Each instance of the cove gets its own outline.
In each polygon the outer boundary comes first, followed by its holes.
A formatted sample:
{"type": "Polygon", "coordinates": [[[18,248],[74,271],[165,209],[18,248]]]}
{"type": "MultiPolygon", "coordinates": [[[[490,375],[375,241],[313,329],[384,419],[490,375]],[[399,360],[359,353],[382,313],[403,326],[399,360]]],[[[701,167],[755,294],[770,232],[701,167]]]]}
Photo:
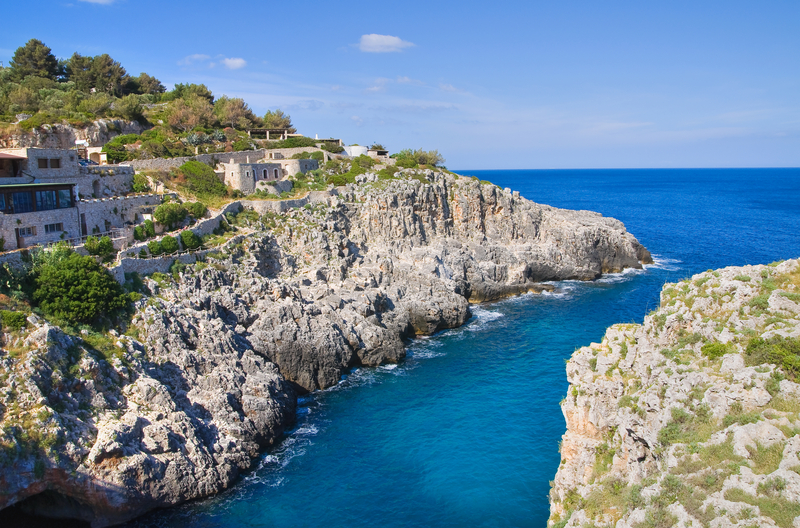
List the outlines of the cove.
{"type": "Polygon", "coordinates": [[[657,263],[642,270],[607,276],[591,283],[561,282],[552,294],[528,295],[473,308],[474,316],[464,327],[410,342],[408,359],[401,364],[354,371],[335,388],[302,398],[296,425],[279,447],[264,455],[260,464],[231,489],[215,498],[153,513],[126,526],[146,527],[421,526],[545,526],[548,515],[547,486],[559,465],[558,442],[565,426],[558,404],[567,388],[563,362],[578,347],[600,339],[609,324],[640,321],[657,303],[661,285],[710,268],[768,262],[800,255],[800,169],[683,170],[471,171],[459,171],[520,191],[525,198],[559,207],[594,210],[619,219],[653,254],[657,263]]]}

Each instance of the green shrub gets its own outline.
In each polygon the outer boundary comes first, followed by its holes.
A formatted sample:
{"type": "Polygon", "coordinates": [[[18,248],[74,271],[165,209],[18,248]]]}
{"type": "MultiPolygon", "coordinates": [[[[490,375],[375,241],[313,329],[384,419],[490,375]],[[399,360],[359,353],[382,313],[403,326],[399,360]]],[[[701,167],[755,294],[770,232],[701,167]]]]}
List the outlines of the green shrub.
{"type": "Polygon", "coordinates": [[[179,245],[177,239],[171,236],[167,235],[162,238],[161,242],[161,246],[163,253],[168,254],[174,253],[179,250],[179,245]]]}
{"type": "Polygon", "coordinates": [[[163,249],[160,241],[150,241],[147,245],[149,251],[151,255],[155,256],[159,255],[163,253],[163,249]]]}
{"type": "Polygon", "coordinates": [[[716,359],[721,357],[729,353],[733,352],[733,348],[731,345],[717,342],[713,342],[709,343],[705,343],[701,348],[701,353],[710,359],[716,359]]]}
{"type": "Polygon", "coordinates": [[[3,329],[13,331],[18,331],[27,326],[27,317],[25,313],[17,311],[3,310],[0,313],[0,317],[2,320],[2,325],[3,329]]]}
{"type": "Polygon", "coordinates": [[[748,276],[744,275],[738,275],[734,277],[734,280],[745,282],[748,282],[752,279],[748,276]]]}
{"type": "Polygon", "coordinates": [[[186,218],[187,210],[183,205],[175,203],[169,202],[162,204],[155,209],[153,216],[159,223],[163,225],[169,230],[174,230],[180,222],[181,222],[186,218]]]}
{"type": "Polygon", "coordinates": [[[127,306],[128,298],[125,291],[108,272],[91,257],[73,253],[54,265],[45,265],[40,268],[35,279],[35,289],[33,293],[33,299],[46,315],[56,317],[70,323],[91,323],[97,321],[102,315],[114,315],[127,306]]]}
{"type": "Polygon", "coordinates": [[[89,254],[102,257],[106,257],[114,253],[113,243],[108,236],[104,236],[99,239],[93,236],[89,236],[84,244],[84,247],[89,254]]]}
{"type": "Polygon", "coordinates": [[[767,310],[769,306],[768,302],[769,296],[770,298],[770,293],[764,293],[757,296],[750,300],[748,304],[752,307],[762,311],[767,310]]]}
{"type": "Polygon", "coordinates": [[[144,231],[143,227],[139,226],[135,226],[137,227],[134,227],[134,239],[138,241],[142,241],[146,239],[145,231],[144,231]]]}
{"type": "Polygon", "coordinates": [[[144,225],[145,233],[148,238],[154,237],[155,235],[155,229],[154,224],[151,220],[147,219],[149,220],[145,220],[144,225]]]}
{"type": "Polygon", "coordinates": [[[796,338],[785,338],[781,336],[774,336],[768,339],[756,338],[752,339],[748,344],[745,351],[745,361],[748,366],[753,366],[768,363],[776,364],[782,368],[794,379],[800,372],[800,339],[796,338]]]}
{"type": "Polygon", "coordinates": [[[327,143],[323,143],[321,147],[321,149],[331,153],[339,153],[344,152],[345,149],[341,146],[337,144],[327,143]]]}
{"type": "Polygon", "coordinates": [[[202,241],[193,231],[189,230],[184,230],[180,234],[181,241],[185,249],[196,249],[202,245],[202,241]]]}
{"type": "Polygon", "coordinates": [[[207,212],[207,207],[203,203],[197,202],[188,202],[183,205],[191,216],[197,219],[203,218],[207,212]]]}
{"type": "Polygon", "coordinates": [[[174,178],[180,183],[190,192],[199,198],[210,197],[222,197],[227,195],[227,188],[223,182],[219,179],[213,169],[204,163],[192,160],[187,162],[174,170],[174,178]]]}
{"type": "Polygon", "coordinates": [[[139,174],[134,174],[133,179],[132,187],[132,191],[138,193],[144,193],[150,191],[149,183],[147,178],[143,175],[139,174]]]}

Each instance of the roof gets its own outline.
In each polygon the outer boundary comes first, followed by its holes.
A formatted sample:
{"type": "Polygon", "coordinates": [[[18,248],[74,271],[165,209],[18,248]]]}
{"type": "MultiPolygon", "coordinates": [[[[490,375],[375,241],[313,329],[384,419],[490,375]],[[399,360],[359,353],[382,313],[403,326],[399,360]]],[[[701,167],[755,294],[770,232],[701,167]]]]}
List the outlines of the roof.
{"type": "Polygon", "coordinates": [[[6,153],[0,152],[0,159],[20,160],[24,160],[28,158],[24,156],[20,156],[6,153]]]}

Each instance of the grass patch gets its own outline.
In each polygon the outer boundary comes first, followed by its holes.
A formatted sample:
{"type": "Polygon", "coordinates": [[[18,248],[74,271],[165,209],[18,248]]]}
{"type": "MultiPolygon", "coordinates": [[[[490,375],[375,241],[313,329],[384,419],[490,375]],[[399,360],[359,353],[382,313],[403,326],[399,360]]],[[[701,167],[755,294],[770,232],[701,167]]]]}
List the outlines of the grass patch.
{"type": "Polygon", "coordinates": [[[800,515],[800,504],[778,496],[757,497],[749,494],[738,488],[733,488],[725,491],[725,499],[734,502],[743,502],[758,507],[762,515],[769,517],[781,528],[793,528],[794,518],[800,515]]]}
{"type": "Polygon", "coordinates": [[[755,447],[747,445],[746,447],[751,456],[751,468],[755,474],[769,474],[777,470],[782,460],[785,442],[775,442],[772,446],[766,447],[759,443],[755,447]]]}

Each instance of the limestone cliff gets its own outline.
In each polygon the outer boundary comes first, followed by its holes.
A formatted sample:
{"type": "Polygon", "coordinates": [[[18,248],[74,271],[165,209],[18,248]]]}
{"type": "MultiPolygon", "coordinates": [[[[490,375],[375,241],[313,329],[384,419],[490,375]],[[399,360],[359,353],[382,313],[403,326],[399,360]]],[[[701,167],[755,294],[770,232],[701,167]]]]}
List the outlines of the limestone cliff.
{"type": "Polygon", "coordinates": [[[75,127],[65,124],[44,125],[29,132],[18,130],[5,137],[0,137],[0,148],[17,148],[28,147],[74,149],[76,140],[87,140],[91,147],[103,145],[118,135],[125,134],[140,134],[146,129],[140,123],[118,119],[99,119],[84,127],[75,127]]]}
{"type": "Polygon", "coordinates": [[[650,261],[650,255],[618,221],[594,213],[566,211],[535,204],[513,193],[467,178],[428,172],[406,172],[399,178],[345,188],[327,204],[310,205],[281,214],[244,211],[230,220],[239,230],[204,261],[167,275],[144,279],[150,294],[141,300],[125,334],[70,336],[39,320],[34,331],[6,335],[0,393],[4,456],[0,473],[0,509],[18,502],[21,509],[43,515],[84,518],[96,527],[122,522],[150,509],[216,493],[232,484],[241,470],[248,468],[259,451],[277,441],[294,415],[296,393],[332,387],[352,367],[401,361],[405,354],[404,338],[462,325],[470,316],[469,301],[481,301],[544,288],[540,280],[587,279],[650,261]]]}
{"type": "Polygon", "coordinates": [[[800,368],[800,265],[794,259],[777,265],[736,267],[702,273],[662,289],[660,309],[646,317],[643,325],[617,325],[610,327],[601,343],[578,349],[566,366],[570,389],[561,406],[568,426],[561,445],[561,462],[551,492],[551,526],[679,527],[775,526],[800,527],[800,387],[795,380],[800,368]]]}

